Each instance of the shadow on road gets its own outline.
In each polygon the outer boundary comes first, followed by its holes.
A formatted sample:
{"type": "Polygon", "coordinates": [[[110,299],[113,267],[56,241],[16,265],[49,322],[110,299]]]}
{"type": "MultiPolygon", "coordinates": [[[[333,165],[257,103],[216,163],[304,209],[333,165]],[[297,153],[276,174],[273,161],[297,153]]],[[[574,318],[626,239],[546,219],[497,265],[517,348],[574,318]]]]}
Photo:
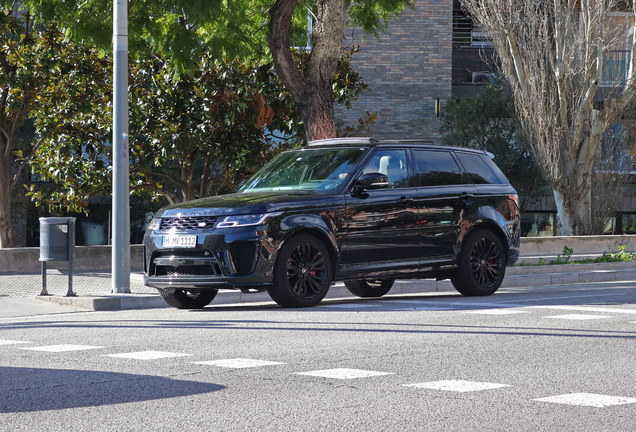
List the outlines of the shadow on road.
{"type": "Polygon", "coordinates": [[[163,399],[209,393],[223,390],[223,386],[210,383],[180,380],[164,377],[95,371],[0,367],[0,413],[32,412],[107,405],[163,399]]]}

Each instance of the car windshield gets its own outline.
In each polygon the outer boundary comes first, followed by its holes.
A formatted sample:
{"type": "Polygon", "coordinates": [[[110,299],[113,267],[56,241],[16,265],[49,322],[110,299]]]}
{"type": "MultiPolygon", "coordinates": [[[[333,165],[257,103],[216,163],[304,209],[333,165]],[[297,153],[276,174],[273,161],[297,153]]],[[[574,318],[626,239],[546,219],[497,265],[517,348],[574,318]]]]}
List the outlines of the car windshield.
{"type": "Polygon", "coordinates": [[[256,173],[244,186],[240,188],[239,193],[267,191],[315,191],[329,193],[339,193],[341,188],[368,150],[368,147],[346,147],[348,148],[310,149],[304,149],[282,153],[256,173]]]}

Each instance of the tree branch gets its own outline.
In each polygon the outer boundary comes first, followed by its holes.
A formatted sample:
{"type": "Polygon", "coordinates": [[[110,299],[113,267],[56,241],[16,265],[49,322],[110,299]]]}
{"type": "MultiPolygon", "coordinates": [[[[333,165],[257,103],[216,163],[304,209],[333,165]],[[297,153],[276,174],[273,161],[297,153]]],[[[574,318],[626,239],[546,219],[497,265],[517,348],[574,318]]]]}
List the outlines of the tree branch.
{"type": "Polygon", "coordinates": [[[268,39],[268,44],[273,57],[274,63],[283,83],[293,96],[294,100],[298,101],[303,99],[304,87],[306,79],[299,71],[293,59],[289,34],[292,16],[298,0],[276,0],[270,11],[270,35],[268,39]]]}
{"type": "Polygon", "coordinates": [[[174,204],[178,201],[175,201],[175,196],[167,191],[156,186],[151,184],[142,184],[144,185],[132,186],[131,189],[132,191],[141,190],[145,190],[158,193],[160,195],[164,196],[168,201],[170,205],[174,204]]]}

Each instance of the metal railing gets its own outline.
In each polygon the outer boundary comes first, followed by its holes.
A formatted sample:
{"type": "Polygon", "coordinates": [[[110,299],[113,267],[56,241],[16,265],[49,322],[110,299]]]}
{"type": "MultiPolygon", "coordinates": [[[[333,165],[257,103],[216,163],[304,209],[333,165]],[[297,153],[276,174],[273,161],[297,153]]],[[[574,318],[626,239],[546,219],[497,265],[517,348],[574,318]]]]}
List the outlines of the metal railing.
{"type": "Polygon", "coordinates": [[[603,67],[601,85],[606,86],[624,85],[626,81],[629,63],[629,51],[625,50],[614,50],[608,52],[608,53],[604,60],[603,67]]]}
{"type": "Polygon", "coordinates": [[[497,63],[495,51],[492,47],[476,47],[454,46],[452,57],[452,84],[456,85],[461,84],[481,84],[492,81],[497,70],[497,63]]]}

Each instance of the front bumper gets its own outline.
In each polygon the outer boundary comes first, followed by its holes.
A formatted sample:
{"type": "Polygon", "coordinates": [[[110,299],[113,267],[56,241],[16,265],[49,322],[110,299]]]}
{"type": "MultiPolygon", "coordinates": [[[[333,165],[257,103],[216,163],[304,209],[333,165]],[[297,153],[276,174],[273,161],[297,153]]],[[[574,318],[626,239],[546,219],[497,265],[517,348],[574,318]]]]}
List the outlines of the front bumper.
{"type": "Polygon", "coordinates": [[[261,290],[272,284],[274,258],[279,245],[267,235],[266,226],[215,230],[203,233],[199,231],[166,232],[147,232],[144,238],[144,281],[146,285],[160,289],[174,288],[189,289],[246,289],[255,288],[261,290]],[[163,247],[163,239],[168,235],[197,236],[196,247],[163,247]]]}

